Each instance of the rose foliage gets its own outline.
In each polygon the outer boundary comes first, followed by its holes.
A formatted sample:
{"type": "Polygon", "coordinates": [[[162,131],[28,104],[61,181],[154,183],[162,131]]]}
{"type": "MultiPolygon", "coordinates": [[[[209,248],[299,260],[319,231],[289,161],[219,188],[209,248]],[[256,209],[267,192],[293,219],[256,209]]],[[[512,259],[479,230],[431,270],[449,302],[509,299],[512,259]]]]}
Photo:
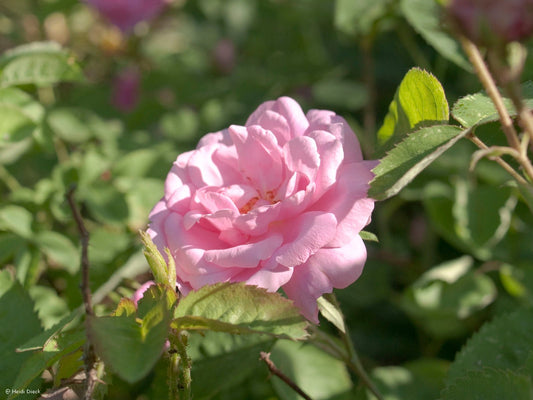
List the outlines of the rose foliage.
{"type": "Polygon", "coordinates": [[[179,155],[166,179],[164,196],[151,212],[149,233],[161,252],[168,247],[176,263],[178,290],[184,294],[208,284],[220,282],[245,282],[274,292],[281,288],[309,320],[318,323],[317,298],[335,288],[343,288],[354,282],[361,274],[366,258],[366,249],[358,233],[369,223],[374,201],[366,196],[375,161],[364,161],[356,136],[344,119],[330,111],[310,110],[306,115],[292,98],[282,97],[275,101],[264,102],[249,118],[244,126],[233,125],[225,130],[203,136],[195,150],[179,155]]]}

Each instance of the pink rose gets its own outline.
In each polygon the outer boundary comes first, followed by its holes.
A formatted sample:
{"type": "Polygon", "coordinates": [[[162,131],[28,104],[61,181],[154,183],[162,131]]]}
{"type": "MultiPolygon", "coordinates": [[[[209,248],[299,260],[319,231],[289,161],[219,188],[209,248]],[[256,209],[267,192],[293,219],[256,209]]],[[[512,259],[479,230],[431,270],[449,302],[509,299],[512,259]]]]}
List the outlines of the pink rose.
{"type": "Polygon", "coordinates": [[[369,223],[375,200],[367,198],[368,183],[373,177],[371,170],[378,162],[364,160],[356,137],[345,120],[331,111],[311,110],[305,115],[299,105],[291,98],[284,97],[262,104],[248,119],[245,126],[232,125],[228,129],[203,136],[195,150],[179,155],[166,179],[164,196],[151,212],[149,233],[160,250],[168,247],[176,262],[178,288],[184,296],[191,290],[222,281],[243,282],[261,287],[273,292],[281,288],[309,320],[318,323],[317,298],[335,288],[343,288],[354,282],[360,275],[366,259],[366,249],[358,233],[369,223]]]}
{"type": "Polygon", "coordinates": [[[124,32],[132,30],[137,23],[144,20],[148,20],[159,14],[166,4],[166,0],[84,0],[94,7],[112,23],[124,32]]]}

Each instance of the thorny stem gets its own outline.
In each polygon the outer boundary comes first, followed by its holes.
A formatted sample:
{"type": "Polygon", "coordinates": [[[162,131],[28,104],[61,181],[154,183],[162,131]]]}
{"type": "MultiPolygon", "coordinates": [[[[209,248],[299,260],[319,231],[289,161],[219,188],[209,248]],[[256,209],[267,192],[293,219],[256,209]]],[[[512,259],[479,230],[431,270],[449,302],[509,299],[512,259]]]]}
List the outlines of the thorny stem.
{"type": "Polygon", "coordinates": [[[270,372],[274,375],[278,377],[292,389],[302,397],[307,400],[312,400],[312,398],[308,395],[294,382],[286,375],[282,371],[277,368],[270,358],[270,353],[260,352],[260,359],[265,362],[270,372]]]}
{"type": "Polygon", "coordinates": [[[171,343],[170,356],[170,363],[168,372],[169,382],[169,400],[191,400],[191,359],[188,357],[186,349],[188,338],[187,334],[183,332],[177,332],[169,338],[171,343]]]}
{"type": "Polygon", "coordinates": [[[517,133],[514,127],[513,122],[505,106],[501,95],[487,67],[479,50],[474,43],[463,37],[461,41],[463,48],[468,56],[484,88],[494,104],[499,115],[503,130],[506,136],[508,143],[511,147],[516,149],[520,147],[517,133]]]}
{"type": "MultiPolygon", "coordinates": [[[[533,167],[527,156],[523,155],[522,147],[510,116],[503,102],[503,99],[489,70],[479,50],[474,43],[463,37],[462,36],[461,41],[463,48],[468,56],[482,84],[493,103],[498,113],[503,132],[506,136],[509,146],[517,151],[519,155],[517,159],[529,179],[533,180],[533,167]]],[[[533,122],[530,115],[523,117],[528,121],[532,122],[531,128],[533,133],[533,122]]],[[[521,110],[518,106],[517,109],[520,113],[521,110]]]]}
{"type": "MultiPolygon", "coordinates": [[[[91,300],[91,295],[89,283],[89,261],[88,256],[89,234],[84,224],[82,217],[74,199],[74,194],[75,188],[74,186],[67,192],[66,197],[78,229],[80,235],[81,249],[81,262],[82,276],[81,287],[83,300],[85,308],[86,317],[94,316],[91,300]]],[[[95,389],[98,375],[95,367],[96,357],[92,344],[88,337],[84,351],[85,369],[86,376],[84,400],[91,400],[95,389]]],[[[85,323],[88,324],[88,318],[86,318],[85,323]]]]}

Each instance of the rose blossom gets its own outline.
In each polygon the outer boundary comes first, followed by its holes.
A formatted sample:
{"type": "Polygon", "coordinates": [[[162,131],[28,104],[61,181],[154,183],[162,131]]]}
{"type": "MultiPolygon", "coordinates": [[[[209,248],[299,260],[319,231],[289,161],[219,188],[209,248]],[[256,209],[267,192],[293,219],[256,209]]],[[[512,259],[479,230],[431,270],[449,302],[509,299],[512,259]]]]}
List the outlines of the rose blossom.
{"type": "Polygon", "coordinates": [[[363,160],[359,143],[346,121],[331,111],[311,110],[305,115],[299,105],[291,98],[283,97],[263,104],[248,118],[245,126],[232,125],[228,129],[203,136],[195,150],[179,155],[166,179],[164,196],[151,211],[149,233],[161,252],[167,246],[176,262],[178,288],[183,295],[204,285],[223,281],[242,282],[261,287],[273,292],[281,288],[309,320],[318,323],[317,298],[335,288],[343,288],[354,282],[360,275],[366,259],[366,249],[358,233],[369,223],[375,200],[367,198],[368,183],[373,177],[371,170],[378,162],[363,160]]]}
{"type": "Polygon", "coordinates": [[[84,0],[94,7],[114,25],[124,32],[129,32],[139,21],[148,20],[159,14],[166,4],[166,0],[84,0]]]}

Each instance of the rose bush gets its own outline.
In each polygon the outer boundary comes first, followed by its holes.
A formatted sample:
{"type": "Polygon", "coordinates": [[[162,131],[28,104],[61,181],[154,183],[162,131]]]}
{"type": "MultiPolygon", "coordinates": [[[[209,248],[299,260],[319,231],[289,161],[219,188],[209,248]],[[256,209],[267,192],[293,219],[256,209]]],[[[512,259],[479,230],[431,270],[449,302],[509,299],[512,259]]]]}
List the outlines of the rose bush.
{"type": "Polygon", "coordinates": [[[262,104],[248,119],[245,126],[232,125],[228,129],[203,136],[195,150],[179,155],[166,179],[164,196],[152,210],[148,232],[161,252],[168,247],[176,262],[178,289],[184,295],[205,285],[223,281],[244,282],[276,292],[280,287],[310,321],[318,323],[317,298],[335,288],[343,288],[354,282],[361,274],[366,258],[366,248],[358,233],[369,223],[375,200],[366,197],[375,161],[364,161],[357,138],[344,119],[329,110],[311,110],[305,115],[296,101],[287,97],[262,104]]]}

